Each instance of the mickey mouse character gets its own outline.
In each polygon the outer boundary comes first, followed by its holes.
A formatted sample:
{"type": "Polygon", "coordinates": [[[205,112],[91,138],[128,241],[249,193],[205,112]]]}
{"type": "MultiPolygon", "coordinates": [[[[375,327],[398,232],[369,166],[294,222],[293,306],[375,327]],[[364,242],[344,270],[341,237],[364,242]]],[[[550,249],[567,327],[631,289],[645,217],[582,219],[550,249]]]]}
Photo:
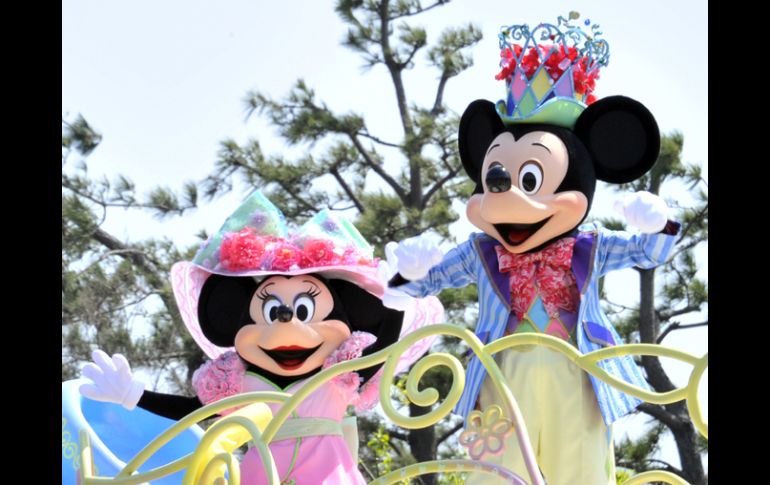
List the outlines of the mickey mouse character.
{"type": "MultiPolygon", "coordinates": [[[[137,406],[172,419],[179,419],[209,403],[238,393],[257,391],[281,391],[293,394],[313,375],[335,363],[348,360],[379,351],[420,326],[440,322],[444,309],[435,297],[409,301],[403,312],[383,306],[384,286],[370,247],[351,223],[334,217],[329,211],[322,211],[291,234],[280,211],[258,191],[243,203],[190,262],[179,262],[172,269],[172,283],[183,320],[196,341],[211,359],[195,372],[192,382],[197,397],[168,395],[144,390],[144,384],[133,377],[126,359],[118,353],[111,358],[98,349],[93,353],[94,362],[83,368],[83,375],[94,382],[81,385],[81,394],[93,399],[118,403],[131,410],[137,406]]],[[[283,484],[365,484],[343,436],[342,421],[350,404],[359,410],[371,408],[377,403],[380,365],[334,377],[302,401],[269,445],[283,484]]],[[[241,462],[241,479],[243,484],[265,484],[268,480],[257,451],[250,448],[241,462]]],[[[405,369],[428,349],[433,339],[423,339],[402,355],[396,371],[405,369]]],[[[274,415],[281,404],[269,404],[274,415]]]]}
{"type": "MultiPolygon", "coordinates": [[[[564,85],[581,87],[573,72],[594,62],[562,44],[524,48],[507,42],[518,28],[532,44],[536,30],[512,26],[501,33],[503,68],[500,78],[507,80],[508,100],[495,103],[477,99],[466,108],[459,125],[459,150],[464,169],[476,187],[465,208],[469,220],[482,231],[442,256],[424,236],[406,240],[388,252],[399,271],[390,286],[418,298],[452,287],[478,286],[479,315],[475,333],[485,344],[510,334],[536,331],[563,339],[585,353],[622,342],[601,308],[598,280],[610,271],[628,267],[653,268],[668,259],[680,225],[667,219],[665,202],[655,195],[642,191],[626,197],[619,206],[627,221],[641,230],[640,234],[608,230],[596,224],[581,225],[590,210],[597,180],[618,184],[630,182],[648,172],[659,156],[660,132],[651,113],[638,101],[615,95],[584,105],[591,95],[588,86],[566,93],[564,85]],[[542,74],[556,80],[543,89],[536,80],[542,74]],[[539,101],[524,107],[527,95],[539,101]]],[[[617,390],[582,371],[561,354],[540,346],[504,350],[495,357],[520,407],[539,468],[549,485],[615,483],[611,423],[637,407],[641,401],[617,390]]],[[[480,362],[475,356],[468,365],[465,389],[455,410],[465,418],[477,406],[483,409],[502,401],[480,362]]],[[[599,361],[599,368],[639,388],[650,389],[632,358],[628,356],[599,361]]],[[[510,435],[500,455],[483,457],[527,477],[528,473],[516,436],[510,435]]],[[[472,475],[467,483],[481,483],[492,478],[472,475]]]]}

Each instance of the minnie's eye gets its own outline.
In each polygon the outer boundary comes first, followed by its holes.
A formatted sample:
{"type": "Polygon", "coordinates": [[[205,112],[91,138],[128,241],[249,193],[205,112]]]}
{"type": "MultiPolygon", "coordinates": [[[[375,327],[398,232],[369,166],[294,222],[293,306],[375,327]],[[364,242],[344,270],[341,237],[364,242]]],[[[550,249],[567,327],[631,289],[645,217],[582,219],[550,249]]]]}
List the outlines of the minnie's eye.
{"type": "Polygon", "coordinates": [[[277,320],[278,307],[283,303],[275,297],[271,296],[264,300],[262,309],[264,318],[267,323],[270,324],[277,320]]]}
{"type": "Polygon", "coordinates": [[[295,299],[294,304],[294,312],[298,320],[304,323],[308,323],[312,319],[315,308],[315,302],[311,295],[303,294],[295,299]]]}
{"type": "Polygon", "coordinates": [[[542,185],[543,177],[543,171],[539,164],[533,161],[529,161],[522,166],[519,172],[519,187],[525,194],[533,194],[537,192],[542,185]]]}

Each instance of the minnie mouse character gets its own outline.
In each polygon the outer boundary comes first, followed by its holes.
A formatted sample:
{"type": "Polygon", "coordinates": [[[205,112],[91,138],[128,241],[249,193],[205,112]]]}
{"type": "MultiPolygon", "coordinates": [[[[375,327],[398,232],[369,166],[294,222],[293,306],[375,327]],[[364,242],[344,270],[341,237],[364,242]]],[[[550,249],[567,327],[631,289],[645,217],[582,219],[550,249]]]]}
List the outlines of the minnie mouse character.
{"type": "MultiPolygon", "coordinates": [[[[110,358],[99,349],[93,353],[94,362],[83,368],[83,375],[94,381],[81,386],[81,394],[93,399],[118,403],[131,410],[137,406],[172,419],[179,419],[213,401],[244,392],[261,391],[297,392],[311,376],[335,363],[378,352],[420,326],[440,322],[444,310],[436,298],[410,299],[403,312],[384,307],[382,300],[385,289],[370,247],[353,225],[323,210],[295,232],[288,232],[283,214],[259,192],[255,192],[229,217],[220,230],[199,251],[192,262],[179,262],[172,269],[172,284],[183,320],[194,338],[211,359],[192,376],[196,397],[175,396],[144,390],[144,384],[133,377],[126,359],[118,354],[110,358]]],[[[342,421],[350,404],[358,410],[370,408],[377,403],[380,365],[332,378],[302,401],[269,445],[283,484],[365,484],[343,436],[342,421]]],[[[258,452],[250,448],[240,463],[243,484],[268,483],[258,452]]],[[[428,349],[433,339],[423,339],[401,357],[396,371],[405,369],[428,349]]],[[[275,415],[281,404],[268,404],[275,415]]]]}
{"type": "MultiPolygon", "coordinates": [[[[666,218],[667,206],[658,196],[645,192],[628,195],[619,206],[629,223],[638,227],[642,234],[607,230],[594,223],[581,226],[590,208],[597,180],[618,184],[634,181],[651,169],[659,154],[660,136],[654,117],[642,104],[627,97],[612,96],[594,102],[592,92],[599,66],[606,64],[609,53],[606,42],[560,20],[560,25],[539,24],[534,30],[525,25],[505,27],[500,34],[502,70],[497,79],[506,79],[508,98],[496,104],[483,100],[473,101],[464,112],[459,127],[459,151],[465,171],[477,186],[466,207],[468,219],[482,231],[441,257],[424,237],[404,241],[388,254],[396,258],[399,273],[390,284],[413,297],[435,294],[446,288],[478,284],[479,316],[475,333],[485,344],[510,334],[537,332],[561,338],[586,353],[622,342],[600,306],[599,279],[608,272],[627,267],[652,268],[668,260],[679,226],[666,218]],[[586,41],[581,50],[569,44],[578,38],[586,41]],[[551,38],[554,44],[536,43],[551,38]]],[[[613,448],[610,426],[617,419],[635,409],[640,401],[585,373],[561,353],[537,346],[501,351],[495,357],[521,409],[539,467],[549,485],[615,483],[613,448]]],[[[485,409],[501,400],[480,361],[474,357],[468,365],[465,389],[455,411],[466,417],[477,405],[485,409]]],[[[642,389],[650,389],[632,358],[628,356],[599,361],[599,368],[642,389]]],[[[525,477],[528,473],[516,436],[511,435],[500,455],[485,457],[525,477]]],[[[468,483],[480,483],[489,478],[473,476],[468,483]]]]}

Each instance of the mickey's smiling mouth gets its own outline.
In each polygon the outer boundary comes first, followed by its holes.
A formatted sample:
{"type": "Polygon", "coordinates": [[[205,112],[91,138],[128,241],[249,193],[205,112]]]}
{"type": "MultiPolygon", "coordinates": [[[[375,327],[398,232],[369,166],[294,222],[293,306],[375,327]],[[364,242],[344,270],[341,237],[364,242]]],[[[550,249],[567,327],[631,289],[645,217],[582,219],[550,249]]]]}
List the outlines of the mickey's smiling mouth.
{"type": "Polygon", "coordinates": [[[294,370],[298,368],[314,353],[323,345],[321,344],[313,348],[306,348],[294,345],[292,346],[283,346],[270,349],[260,348],[284,370],[294,370]]]}
{"type": "Polygon", "coordinates": [[[506,243],[512,246],[518,246],[524,242],[547,223],[552,216],[550,216],[538,222],[530,224],[493,224],[494,227],[506,243]]]}

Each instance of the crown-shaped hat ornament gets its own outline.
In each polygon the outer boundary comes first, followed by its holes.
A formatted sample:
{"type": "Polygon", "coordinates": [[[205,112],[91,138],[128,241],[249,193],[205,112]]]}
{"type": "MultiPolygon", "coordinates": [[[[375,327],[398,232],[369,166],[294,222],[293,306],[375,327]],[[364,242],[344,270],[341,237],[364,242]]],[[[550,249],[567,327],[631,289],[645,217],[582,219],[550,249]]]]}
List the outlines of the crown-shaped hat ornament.
{"type": "Polygon", "coordinates": [[[607,66],[609,59],[609,45],[602,39],[598,24],[591,24],[589,19],[576,23],[580,17],[580,13],[572,11],[567,18],[559,15],[557,25],[542,23],[531,29],[527,24],[503,26],[498,35],[501,52],[500,71],[495,78],[499,80],[505,80],[507,97],[496,104],[497,112],[505,123],[543,123],[572,128],[583,110],[596,99],[593,93],[600,67],[607,66]]]}

